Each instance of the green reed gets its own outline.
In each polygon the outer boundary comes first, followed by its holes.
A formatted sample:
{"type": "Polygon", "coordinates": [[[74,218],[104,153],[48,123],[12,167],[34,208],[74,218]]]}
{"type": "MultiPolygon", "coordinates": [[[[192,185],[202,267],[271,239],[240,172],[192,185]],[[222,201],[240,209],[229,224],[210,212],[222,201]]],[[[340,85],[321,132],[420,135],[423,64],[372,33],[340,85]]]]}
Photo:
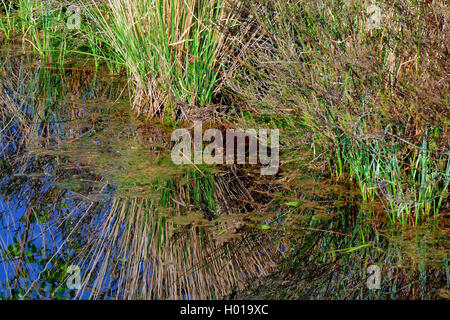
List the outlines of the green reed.
{"type": "Polygon", "coordinates": [[[123,60],[136,86],[135,107],[139,113],[154,115],[166,107],[169,111],[172,102],[180,101],[194,105],[203,106],[210,102],[216,89],[216,83],[220,76],[221,61],[227,39],[221,32],[219,26],[229,21],[229,17],[225,10],[225,1],[219,0],[198,1],[192,0],[187,1],[175,0],[166,1],[158,0],[136,0],[132,1],[110,0],[100,5],[93,4],[87,12],[90,19],[98,27],[105,53],[115,55],[117,60],[123,60]]]}

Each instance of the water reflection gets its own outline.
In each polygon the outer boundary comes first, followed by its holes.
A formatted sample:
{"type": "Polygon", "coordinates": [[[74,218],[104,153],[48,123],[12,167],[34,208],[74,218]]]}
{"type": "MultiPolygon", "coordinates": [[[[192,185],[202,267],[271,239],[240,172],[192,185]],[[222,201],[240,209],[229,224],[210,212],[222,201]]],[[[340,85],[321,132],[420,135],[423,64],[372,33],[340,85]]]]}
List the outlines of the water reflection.
{"type": "Polygon", "coordinates": [[[156,121],[151,122],[134,117],[129,108],[126,82],[84,69],[54,70],[43,67],[35,57],[7,52],[2,59],[0,74],[0,248],[1,255],[0,280],[0,298],[179,299],[215,299],[227,297],[312,298],[380,298],[435,297],[432,287],[447,292],[449,284],[448,253],[448,229],[437,226],[410,229],[386,227],[381,203],[360,205],[359,191],[348,185],[337,185],[293,172],[286,173],[287,178],[268,182],[258,180],[251,171],[241,167],[204,167],[174,166],[169,158],[171,127],[156,121]],[[365,286],[367,267],[372,264],[381,264],[383,274],[382,291],[371,291],[365,286]],[[71,266],[81,267],[80,288],[68,287],[71,266]],[[236,294],[255,279],[263,279],[263,284],[236,294]]]}
{"type": "Polygon", "coordinates": [[[175,167],[167,156],[168,128],[134,118],[130,113],[123,82],[117,81],[104,81],[94,73],[76,70],[60,73],[43,68],[31,56],[5,58],[3,63],[1,124],[2,152],[1,203],[3,208],[1,242],[3,268],[1,272],[2,296],[33,298],[146,298],[150,299],[217,298],[224,296],[234,287],[242,288],[249,279],[268,274],[269,265],[275,257],[269,257],[266,248],[271,242],[268,237],[242,233],[222,223],[226,215],[239,214],[241,206],[230,196],[247,197],[237,173],[224,172],[220,174],[192,172],[189,168],[175,167]],[[79,291],[67,288],[68,268],[73,265],[79,266],[83,272],[79,291]],[[222,241],[215,240],[215,233],[220,233],[222,241]]]}

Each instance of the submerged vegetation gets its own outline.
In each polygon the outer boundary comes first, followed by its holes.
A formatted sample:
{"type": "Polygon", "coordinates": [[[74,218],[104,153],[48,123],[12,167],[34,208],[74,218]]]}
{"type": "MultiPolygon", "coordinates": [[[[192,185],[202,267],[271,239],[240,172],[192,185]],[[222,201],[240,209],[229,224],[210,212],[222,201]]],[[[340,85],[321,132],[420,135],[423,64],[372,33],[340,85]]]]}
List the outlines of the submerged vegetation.
{"type": "Polygon", "coordinates": [[[261,0],[108,0],[48,1],[19,0],[0,3],[0,39],[3,53],[0,65],[0,260],[0,298],[185,299],[254,298],[287,299],[430,299],[450,297],[449,245],[448,238],[450,164],[449,121],[449,9],[444,0],[427,1],[261,0]],[[191,128],[195,119],[215,128],[279,128],[281,169],[275,176],[260,176],[256,165],[176,165],[170,160],[171,132],[178,127],[191,128]],[[383,275],[379,291],[367,287],[368,266],[379,266],[383,275]],[[79,266],[83,276],[79,288],[71,288],[67,282],[70,266],[79,266]],[[374,4],[380,11],[379,21],[373,22],[374,4]]]}

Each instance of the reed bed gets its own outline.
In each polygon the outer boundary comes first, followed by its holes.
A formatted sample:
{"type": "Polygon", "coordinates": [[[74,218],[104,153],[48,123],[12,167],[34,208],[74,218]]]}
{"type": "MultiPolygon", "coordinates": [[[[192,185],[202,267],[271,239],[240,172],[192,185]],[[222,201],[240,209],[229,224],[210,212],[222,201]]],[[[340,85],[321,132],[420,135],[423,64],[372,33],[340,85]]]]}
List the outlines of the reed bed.
{"type": "Polygon", "coordinates": [[[448,208],[449,158],[448,120],[449,114],[448,95],[449,89],[445,58],[448,54],[448,13],[445,2],[437,1],[432,4],[410,1],[376,2],[382,12],[381,23],[376,29],[369,26],[368,3],[351,1],[261,1],[246,2],[251,15],[242,22],[263,33],[247,51],[237,47],[232,52],[243,63],[232,75],[228,85],[247,105],[251,111],[241,121],[245,124],[266,123],[283,128],[281,141],[284,146],[286,162],[297,161],[299,152],[307,154],[302,160],[309,163],[310,167],[329,168],[333,176],[342,181],[356,181],[366,199],[380,198],[384,201],[392,221],[403,223],[418,223],[426,217],[439,215],[444,207],[448,208]]]}
{"type": "Polygon", "coordinates": [[[134,106],[138,114],[144,114],[152,117],[164,111],[173,116],[176,112],[176,104],[180,102],[196,106],[203,106],[210,103],[219,83],[224,53],[230,39],[222,31],[221,26],[230,24],[232,19],[227,1],[219,0],[200,1],[196,0],[183,1],[179,0],[164,1],[160,0],[136,0],[132,1],[108,0],[88,11],[89,17],[98,27],[102,43],[107,44],[107,48],[113,48],[116,59],[124,62],[136,88],[134,106]]]}
{"type": "MultiPolygon", "coordinates": [[[[289,255],[280,275],[297,283],[287,291],[283,284],[276,293],[268,289],[264,298],[435,298],[440,294],[435,291],[448,284],[448,259],[445,228],[448,218],[448,187],[450,182],[448,53],[448,9],[445,1],[376,1],[382,13],[381,24],[375,28],[369,26],[368,2],[335,0],[300,1],[280,0],[145,0],[67,1],[57,6],[39,0],[1,1],[0,30],[4,41],[24,40],[42,59],[37,63],[22,51],[0,68],[0,136],[5,143],[1,155],[6,174],[33,175],[30,171],[57,168],[58,177],[50,181],[53,189],[41,190],[40,181],[50,182],[45,173],[31,178],[36,191],[26,204],[28,213],[42,208],[36,205],[40,193],[61,200],[64,194],[83,199],[70,213],[81,216],[75,228],[65,224],[61,234],[83,236],[74,257],[58,256],[65,268],[69,260],[84,267],[82,289],[76,293],[76,298],[159,299],[220,299],[273,270],[274,255],[289,237],[289,255]],[[235,166],[211,172],[196,168],[165,171],[144,159],[161,160],[161,146],[168,143],[161,130],[135,124],[145,118],[159,117],[171,125],[189,111],[218,103],[238,111],[235,118],[219,120],[236,122],[245,127],[269,127],[281,129],[282,167],[278,176],[256,181],[247,170],[235,166]],[[345,186],[357,185],[364,204],[381,205],[383,214],[364,208],[354,214],[347,198],[332,201],[345,204],[346,210],[336,212],[316,203],[331,201],[328,194],[310,198],[300,192],[303,183],[296,184],[297,172],[313,169],[314,178],[330,177],[345,186]],[[69,56],[93,58],[96,69],[106,66],[110,76],[128,76],[133,107],[140,120],[116,104],[128,86],[101,91],[97,75],[83,71],[70,73],[73,81],[64,82],[69,56]],[[370,263],[386,265],[383,292],[369,292],[361,281],[370,263]],[[65,11],[72,4],[83,8],[80,30],[67,30],[65,11]],[[248,214],[275,217],[271,223],[259,224],[246,221],[248,214]],[[277,231],[275,220],[284,232],[281,237],[249,232],[250,228],[277,231]],[[73,175],[88,177],[97,187],[87,184],[71,185],[67,178],[73,175]],[[146,128],[151,131],[153,141],[142,148],[146,128]],[[397,225],[402,228],[383,238],[379,233],[397,225]],[[88,100],[96,100],[94,104],[110,107],[89,109],[88,100]],[[258,204],[253,192],[265,195],[258,204]],[[59,75],[43,71],[57,67],[59,75]],[[407,224],[416,228],[408,234],[407,224]]],[[[31,285],[26,277],[27,267],[11,260],[5,269],[17,269],[10,289],[43,283],[58,266],[41,265],[41,274],[31,285]]],[[[22,233],[24,246],[10,236],[2,245],[9,258],[25,261],[27,233],[22,233]]],[[[7,191],[23,199],[31,189],[27,181],[15,179],[7,191]]],[[[52,206],[55,219],[64,211],[52,206]]],[[[277,289],[279,283],[267,281],[277,289]]]]}

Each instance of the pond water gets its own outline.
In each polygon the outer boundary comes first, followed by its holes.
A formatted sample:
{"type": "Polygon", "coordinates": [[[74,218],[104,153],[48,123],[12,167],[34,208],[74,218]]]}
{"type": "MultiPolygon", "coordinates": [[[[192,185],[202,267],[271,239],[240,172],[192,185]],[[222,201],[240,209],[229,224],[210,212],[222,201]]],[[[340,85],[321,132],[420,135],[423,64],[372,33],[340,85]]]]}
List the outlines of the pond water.
{"type": "Polygon", "coordinates": [[[35,56],[8,49],[0,60],[0,297],[30,299],[216,299],[237,297],[296,298],[415,298],[448,297],[450,279],[448,264],[448,226],[441,221],[431,221],[426,226],[411,228],[389,226],[385,223],[382,203],[361,203],[358,190],[350,183],[338,184],[322,180],[314,173],[303,173],[284,180],[279,177],[263,182],[251,167],[240,166],[176,166],[170,158],[172,124],[135,117],[130,104],[130,90],[126,80],[84,67],[62,69],[45,67],[35,56]],[[373,282],[377,288],[370,288],[370,266],[377,266],[381,276],[373,282]],[[296,190],[296,197],[284,195],[286,189],[296,190]]]}

